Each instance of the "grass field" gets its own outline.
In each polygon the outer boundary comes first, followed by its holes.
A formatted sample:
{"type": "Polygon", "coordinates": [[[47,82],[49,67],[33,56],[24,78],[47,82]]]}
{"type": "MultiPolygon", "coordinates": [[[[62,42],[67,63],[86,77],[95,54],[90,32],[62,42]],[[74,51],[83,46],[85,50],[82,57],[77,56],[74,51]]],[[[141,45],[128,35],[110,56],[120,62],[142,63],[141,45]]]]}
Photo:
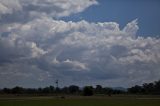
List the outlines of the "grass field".
{"type": "Polygon", "coordinates": [[[160,106],[160,98],[155,97],[151,98],[153,97],[84,97],[68,97],[64,99],[52,97],[17,97],[11,98],[1,98],[0,101],[0,106],[160,106]]]}

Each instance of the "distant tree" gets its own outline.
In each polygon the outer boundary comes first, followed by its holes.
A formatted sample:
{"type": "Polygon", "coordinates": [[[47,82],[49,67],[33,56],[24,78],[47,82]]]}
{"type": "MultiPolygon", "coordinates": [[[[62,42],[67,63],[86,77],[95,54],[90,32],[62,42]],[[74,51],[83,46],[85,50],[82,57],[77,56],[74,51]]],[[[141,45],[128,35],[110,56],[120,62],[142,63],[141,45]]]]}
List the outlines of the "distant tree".
{"type": "Polygon", "coordinates": [[[101,85],[96,85],[95,92],[96,93],[100,94],[103,93],[103,89],[101,85]]]}
{"type": "Polygon", "coordinates": [[[92,96],[93,94],[93,87],[91,86],[85,86],[83,90],[83,95],[86,96],[92,96]]]}
{"type": "Polygon", "coordinates": [[[154,90],[156,94],[160,94],[160,80],[155,82],[155,87],[154,85],[155,89],[154,90]]]}
{"type": "Polygon", "coordinates": [[[143,93],[148,94],[152,94],[154,91],[154,87],[155,89],[154,84],[155,83],[144,83],[142,87],[143,87],[143,93]]]}
{"type": "MultiPolygon", "coordinates": [[[[54,93],[55,92],[55,88],[52,86],[48,86],[50,87],[46,87],[42,89],[42,92],[45,93],[54,93]]],[[[57,87],[57,89],[58,89],[58,88],[57,87]]]]}
{"type": "Polygon", "coordinates": [[[129,88],[128,89],[129,94],[130,93],[137,94],[142,93],[143,89],[141,86],[136,85],[136,86],[129,88]]]}
{"type": "Polygon", "coordinates": [[[55,91],[55,87],[53,86],[49,86],[50,92],[50,93],[54,93],[55,91]]]}
{"type": "Polygon", "coordinates": [[[104,90],[103,89],[105,95],[106,93],[108,96],[112,96],[110,95],[113,94],[113,89],[108,87],[103,88],[104,90]]]}
{"type": "Polygon", "coordinates": [[[38,88],[37,91],[37,93],[41,94],[43,90],[42,88],[38,88]]]}
{"type": "Polygon", "coordinates": [[[13,94],[20,94],[24,93],[24,89],[21,87],[16,86],[16,87],[13,88],[12,91],[13,94]]]}
{"type": "Polygon", "coordinates": [[[34,94],[43,93],[41,92],[43,91],[39,92],[39,89],[31,88],[27,88],[29,89],[25,89],[25,93],[30,94],[34,94]]]}
{"type": "Polygon", "coordinates": [[[8,94],[13,92],[10,91],[12,90],[8,88],[4,88],[3,90],[2,88],[2,92],[8,94]]]}
{"type": "Polygon", "coordinates": [[[61,90],[61,92],[65,94],[69,94],[69,88],[67,87],[63,87],[61,90]]]}
{"type": "Polygon", "coordinates": [[[72,86],[68,86],[70,87],[68,88],[70,93],[72,94],[80,92],[79,91],[79,87],[75,85],[70,85],[72,86]]]}
{"type": "Polygon", "coordinates": [[[50,93],[50,91],[49,87],[44,87],[46,88],[43,88],[42,92],[45,93],[50,93]]]}

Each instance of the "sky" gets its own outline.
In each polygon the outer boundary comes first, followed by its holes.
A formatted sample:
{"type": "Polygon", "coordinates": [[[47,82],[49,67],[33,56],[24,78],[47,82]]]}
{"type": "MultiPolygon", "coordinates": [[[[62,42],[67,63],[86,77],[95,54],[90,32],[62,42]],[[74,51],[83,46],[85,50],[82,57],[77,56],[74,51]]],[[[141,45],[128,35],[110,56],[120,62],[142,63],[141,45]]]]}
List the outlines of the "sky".
{"type": "Polygon", "coordinates": [[[146,36],[144,37],[151,36],[158,36],[159,38],[160,32],[160,20],[159,22],[160,16],[160,1],[158,0],[98,0],[99,4],[100,5],[94,6],[92,6],[88,8],[83,12],[76,14],[72,14],[71,16],[61,18],[67,21],[79,21],[83,19],[88,21],[91,22],[107,22],[111,21],[116,22],[120,24],[120,28],[123,28],[126,24],[127,23],[135,19],[138,19],[140,29],[137,33],[140,35],[138,36],[146,36]]]}
{"type": "Polygon", "coordinates": [[[160,21],[160,4],[159,0],[83,0],[0,0],[0,88],[7,87],[21,86],[24,87],[42,87],[51,85],[55,86],[55,82],[58,78],[60,87],[74,85],[82,86],[89,85],[99,85],[111,87],[128,87],[158,80],[160,79],[160,21]]]}

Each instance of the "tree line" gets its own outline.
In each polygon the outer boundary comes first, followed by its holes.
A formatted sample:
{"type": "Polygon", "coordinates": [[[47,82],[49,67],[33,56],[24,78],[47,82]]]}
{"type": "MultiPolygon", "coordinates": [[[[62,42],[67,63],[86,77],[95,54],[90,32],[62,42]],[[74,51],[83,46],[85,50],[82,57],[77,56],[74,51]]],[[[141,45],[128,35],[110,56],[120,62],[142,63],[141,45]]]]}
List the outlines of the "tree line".
{"type": "Polygon", "coordinates": [[[160,95],[160,80],[158,81],[156,81],[152,83],[145,83],[142,85],[141,86],[137,85],[134,86],[130,88],[128,88],[128,92],[132,94],[147,94],[156,95],[160,95]]]}
{"type": "Polygon", "coordinates": [[[107,87],[104,87],[104,89],[101,85],[97,85],[95,88],[92,86],[86,86],[82,88],[79,88],[81,87],[74,85],[70,85],[72,86],[60,88],[52,86],[47,87],[43,88],[25,88],[17,86],[13,88],[4,88],[0,90],[0,93],[3,94],[25,94],[30,95],[28,94],[35,95],[58,95],[62,94],[69,95],[79,95],[90,96],[96,94],[101,94],[102,96],[102,94],[106,95],[117,94],[121,94],[125,92],[120,90],[115,90],[111,88],[107,87]]]}
{"type": "Polygon", "coordinates": [[[96,87],[90,86],[86,86],[82,88],[78,87],[80,86],[73,85],[66,87],[61,88],[52,86],[47,87],[43,88],[25,88],[17,86],[18,87],[10,88],[4,88],[0,90],[0,94],[25,94],[30,95],[28,94],[35,95],[61,95],[59,94],[68,95],[82,95],[86,96],[97,95],[106,95],[110,96],[114,94],[146,94],[159,95],[160,93],[160,80],[152,83],[144,83],[142,86],[136,85],[125,90],[119,90],[108,87],[103,87],[100,85],[96,85],[96,87]]]}

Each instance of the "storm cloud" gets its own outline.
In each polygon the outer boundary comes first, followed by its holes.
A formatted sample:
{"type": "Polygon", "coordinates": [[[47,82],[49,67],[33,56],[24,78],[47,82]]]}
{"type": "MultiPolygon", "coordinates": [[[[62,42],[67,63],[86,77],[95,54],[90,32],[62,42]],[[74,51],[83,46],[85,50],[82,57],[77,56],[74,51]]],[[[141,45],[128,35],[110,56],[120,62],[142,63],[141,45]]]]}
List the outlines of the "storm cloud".
{"type": "Polygon", "coordinates": [[[100,22],[96,23],[88,22],[84,20],[77,22],[59,20],[58,18],[84,11],[88,7],[92,5],[98,4],[98,2],[93,0],[21,0],[17,0],[13,3],[7,0],[0,0],[0,23],[1,21],[0,31],[0,87],[13,86],[17,85],[26,86],[43,86],[53,84],[55,79],[60,79],[61,85],[74,84],[84,85],[87,84],[103,84],[107,86],[130,86],[136,84],[158,80],[160,75],[160,39],[152,37],[141,37],[136,34],[139,29],[138,24],[138,20],[136,19],[128,23],[124,28],[120,29],[118,23],[114,22],[100,22]],[[17,17],[14,19],[8,18],[8,16],[17,17]],[[23,18],[24,14],[29,17],[23,18]]]}

